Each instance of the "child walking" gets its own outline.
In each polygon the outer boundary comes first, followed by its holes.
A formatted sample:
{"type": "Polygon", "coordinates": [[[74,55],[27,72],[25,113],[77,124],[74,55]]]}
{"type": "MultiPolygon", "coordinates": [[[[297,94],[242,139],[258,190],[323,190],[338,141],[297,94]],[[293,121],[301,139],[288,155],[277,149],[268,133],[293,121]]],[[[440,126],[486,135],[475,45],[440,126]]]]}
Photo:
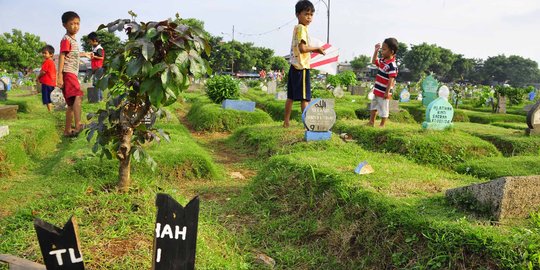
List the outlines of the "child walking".
{"type": "Polygon", "coordinates": [[[51,45],[47,45],[42,48],[41,52],[44,59],[41,69],[37,79],[41,83],[42,103],[47,106],[48,111],[51,112],[52,108],[51,94],[54,89],[56,85],[56,67],[54,62],[52,59],[54,55],[54,49],[51,45]]]}
{"type": "Polygon", "coordinates": [[[312,3],[307,0],[301,0],[296,3],[295,8],[296,16],[298,20],[298,24],[294,27],[291,48],[291,57],[290,61],[291,65],[289,70],[287,86],[287,100],[285,104],[285,114],[283,127],[288,128],[289,124],[292,107],[294,101],[301,101],[302,113],[311,99],[310,76],[310,68],[311,52],[316,52],[324,54],[324,49],[321,47],[313,47],[309,46],[309,42],[308,27],[312,20],[315,9],[312,3]]]}
{"type": "Polygon", "coordinates": [[[66,119],[65,123],[64,136],[69,137],[77,136],[85,126],[80,123],[81,117],[81,105],[83,93],[78,80],[79,64],[80,57],[91,57],[91,53],[80,52],[78,43],[76,37],[80,27],[80,18],[78,14],[72,11],[67,11],[61,17],[63,26],[67,31],[61,41],[60,48],[57,82],[57,86],[61,88],[68,107],[66,111],[66,119]],[[74,130],[72,126],[73,121],[75,125],[74,130]]]}
{"type": "Polygon", "coordinates": [[[98,97],[98,101],[101,101],[103,98],[103,94],[102,90],[97,87],[97,81],[103,76],[104,72],[103,64],[105,56],[105,52],[99,41],[99,39],[96,32],[91,32],[88,36],[88,40],[93,49],[92,52],[91,60],[92,76],[93,80],[92,81],[93,85],[97,90],[98,97]]]}
{"type": "Polygon", "coordinates": [[[368,125],[373,126],[378,112],[381,118],[380,127],[384,127],[389,115],[389,100],[391,99],[392,89],[395,84],[395,79],[398,73],[398,69],[396,63],[395,58],[398,48],[398,41],[394,38],[386,38],[382,45],[382,51],[380,44],[376,44],[372,59],[372,63],[378,67],[378,71],[373,92],[375,96],[371,103],[370,108],[371,111],[368,125]],[[378,58],[379,50],[381,51],[381,58],[378,58]]]}

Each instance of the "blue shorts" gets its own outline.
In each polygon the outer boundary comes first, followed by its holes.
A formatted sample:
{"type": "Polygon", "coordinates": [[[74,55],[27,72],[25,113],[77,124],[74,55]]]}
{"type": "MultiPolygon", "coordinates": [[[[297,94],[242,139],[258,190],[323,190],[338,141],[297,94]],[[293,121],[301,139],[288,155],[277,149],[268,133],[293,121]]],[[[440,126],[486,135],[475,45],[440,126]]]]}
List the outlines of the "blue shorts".
{"type": "Polygon", "coordinates": [[[303,100],[310,101],[311,99],[310,73],[310,69],[305,69],[299,70],[295,68],[295,67],[291,65],[288,75],[287,90],[287,98],[295,101],[299,101],[303,100]]]}
{"type": "Polygon", "coordinates": [[[51,95],[52,91],[56,88],[54,86],[50,86],[48,85],[42,84],[41,90],[42,96],[42,101],[44,105],[52,103],[51,99],[51,95]]]}

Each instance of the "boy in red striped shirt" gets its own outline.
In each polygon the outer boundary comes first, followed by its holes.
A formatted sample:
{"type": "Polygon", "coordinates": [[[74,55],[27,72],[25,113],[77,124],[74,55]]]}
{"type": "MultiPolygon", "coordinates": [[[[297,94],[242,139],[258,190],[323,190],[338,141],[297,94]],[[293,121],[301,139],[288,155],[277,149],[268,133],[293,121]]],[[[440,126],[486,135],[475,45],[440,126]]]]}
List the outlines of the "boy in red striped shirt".
{"type": "Polygon", "coordinates": [[[381,48],[381,44],[376,44],[374,53],[372,59],[372,63],[378,67],[378,71],[373,92],[375,96],[371,103],[370,109],[371,111],[369,125],[373,127],[378,112],[381,118],[380,127],[384,127],[389,115],[389,101],[392,95],[392,89],[395,84],[395,79],[398,73],[398,70],[395,58],[398,48],[398,41],[394,38],[386,38],[382,45],[381,58],[378,58],[379,51],[381,48]]]}

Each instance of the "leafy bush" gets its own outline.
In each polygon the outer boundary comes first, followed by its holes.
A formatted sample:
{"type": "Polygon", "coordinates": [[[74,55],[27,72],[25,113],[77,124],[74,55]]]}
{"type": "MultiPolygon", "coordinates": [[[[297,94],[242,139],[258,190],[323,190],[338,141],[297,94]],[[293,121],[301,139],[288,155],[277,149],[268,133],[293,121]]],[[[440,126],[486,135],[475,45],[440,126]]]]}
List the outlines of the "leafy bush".
{"type": "Polygon", "coordinates": [[[340,84],[345,87],[357,85],[357,81],[355,73],[352,71],[348,70],[338,74],[339,80],[340,80],[340,84]]]}
{"type": "Polygon", "coordinates": [[[228,75],[216,75],[213,77],[208,79],[206,83],[206,92],[208,96],[214,103],[218,104],[222,103],[226,99],[236,99],[240,96],[239,82],[232,77],[228,75]]]}
{"type": "Polygon", "coordinates": [[[261,84],[259,80],[246,80],[246,85],[250,88],[260,87],[261,84]]]}
{"type": "Polygon", "coordinates": [[[319,89],[312,91],[312,98],[334,98],[332,91],[329,90],[319,89]]]}

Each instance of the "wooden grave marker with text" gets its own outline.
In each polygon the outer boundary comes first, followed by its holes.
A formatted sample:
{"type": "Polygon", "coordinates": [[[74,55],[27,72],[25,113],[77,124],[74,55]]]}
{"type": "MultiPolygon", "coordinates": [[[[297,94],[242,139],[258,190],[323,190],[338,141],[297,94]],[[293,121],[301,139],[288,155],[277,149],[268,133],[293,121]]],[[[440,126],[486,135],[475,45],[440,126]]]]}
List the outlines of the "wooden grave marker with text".
{"type": "Polygon", "coordinates": [[[34,219],[34,227],[36,231],[40,247],[47,270],[84,270],[84,263],[80,248],[78,237],[78,227],[75,218],[71,217],[65,225],[63,229],[59,228],[40,219],[34,219]]]}

